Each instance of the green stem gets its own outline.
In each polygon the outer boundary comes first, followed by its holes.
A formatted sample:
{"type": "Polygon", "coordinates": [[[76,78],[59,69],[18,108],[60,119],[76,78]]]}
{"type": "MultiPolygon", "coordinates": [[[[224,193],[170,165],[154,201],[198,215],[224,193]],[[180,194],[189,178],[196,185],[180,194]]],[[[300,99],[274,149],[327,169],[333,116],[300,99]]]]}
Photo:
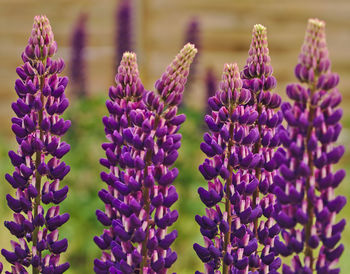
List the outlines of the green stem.
{"type": "MultiPolygon", "coordinates": [[[[304,225],[305,231],[305,244],[306,242],[304,253],[305,256],[310,258],[310,269],[313,269],[314,259],[313,254],[313,250],[308,243],[311,236],[311,230],[313,223],[314,214],[313,212],[314,208],[313,205],[313,201],[307,197],[310,187],[311,187],[310,180],[314,175],[313,152],[308,150],[307,145],[311,137],[313,128],[313,121],[315,117],[315,112],[316,108],[309,102],[308,106],[309,114],[308,119],[309,125],[307,131],[307,137],[305,145],[307,151],[308,157],[308,164],[310,171],[310,176],[307,177],[306,182],[306,189],[305,193],[307,201],[307,208],[308,222],[304,225]]],[[[317,76],[314,81],[310,87],[310,98],[312,97],[316,89],[317,76]]]]}
{"type": "MultiPolygon", "coordinates": [[[[142,243],[142,249],[141,253],[142,259],[140,265],[140,274],[144,274],[143,269],[147,264],[147,246],[149,234],[149,230],[150,224],[149,222],[150,218],[150,204],[151,204],[149,192],[151,190],[147,187],[143,185],[143,200],[145,204],[144,205],[146,213],[147,226],[146,229],[146,236],[143,242],[142,243]]],[[[145,179],[148,175],[148,168],[152,163],[152,150],[148,150],[146,154],[145,160],[144,177],[145,179]]],[[[160,120],[160,116],[157,115],[155,118],[154,127],[154,129],[156,129],[158,125],[160,120]]]]}
{"type": "MultiPolygon", "coordinates": [[[[40,204],[41,198],[41,182],[42,176],[38,173],[38,168],[41,162],[41,158],[42,154],[40,150],[36,152],[35,165],[35,186],[37,190],[38,194],[35,199],[34,204],[34,214],[33,219],[37,218],[38,212],[38,208],[40,204]]],[[[43,133],[41,129],[40,130],[40,125],[43,119],[43,109],[42,109],[38,111],[38,124],[40,132],[40,140],[43,141],[43,133]]],[[[39,226],[36,226],[33,232],[33,246],[37,245],[38,238],[39,226]]],[[[44,105],[44,97],[42,94],[42,92],[44,84],[44,76],[42,76],[38,79],[40,79],[40,84],[41,100],[43,107],[44,105]]],[[[38,274],[39,272],[39,268],[33,266],[32,270],[34,274],[38,274]]]]}
{"type": "MultiPolygon", "coordinates": [[[[259,137],[257,143],[256,142],[254,148],[253,152],[254,154],[259,153],[259,152],[261,148],[262,128],[260,124],[258,122],[258,127],[259,137]]],[[[256,201],[259,196],[259,188],[257,187],[253,194],[253,198],[252,205],[253,209],[257,206],[256,201]]],[[[258,167],[255,170],[255,174],[256,178],[260,183],[261,173],[261,169],[262,168],[258,167]]],[[[258,237],[257,233],[258,225],[258,219],[257,217],[254,221],[254,233],[256,237],[258,237]]],[[[257,107],[258,117],[260,117],[262,111],[262,107],[260,103],[257,103],[257,107]]]]}
{"type": "MultiPolygon", "coordinates": [[[[146,266],[147,262],[147,245],[149,233],[149,229],[150,209],[150,201],[149,188],[145,186],[143,188],[143,200],[145,204],[144,205],[146,213],[147,226],[146,229],[146,236],[143,242],[142,243],[142,252],[141,250],[142,260],[140,266],[140,273],[142,274],[144,266],[146,266]]],[[[145,158],[146,165],[144,171],[144,177],[148,176],[148,166],[150,165],[152,153],[150,149],[146,155],[146,160],[145,158]]]]}
{"type": "MultiPolygon", "coordinates": [[[[225,233],[224,238],[224,245],[223,249],[225,252],[224,257],[227,253],[227,248],[230,241],[231,236],[232,216],[231,207],[230,196],[230,188],[232,183],[233,169],[231,165],[228,165],[229,174],[229,178],[226,184],[225,208],[225,210],[227,213],[227,220],[229,227],[228,231],[225,233]]],[[[230,139],[229,140],[228,150],[227,155],[228,153],[228,160],[229,159],[231,155],[231,151],[233,144],[233,123],[230,123],[229,132],[230,139]]],[[[223,262],[223,274],[228,274],[229,272],[229,266],[227,265],[223,262]]],[[[232,108],[230,111],[230,117],[231,117],[233,110],[232,108]]]]}

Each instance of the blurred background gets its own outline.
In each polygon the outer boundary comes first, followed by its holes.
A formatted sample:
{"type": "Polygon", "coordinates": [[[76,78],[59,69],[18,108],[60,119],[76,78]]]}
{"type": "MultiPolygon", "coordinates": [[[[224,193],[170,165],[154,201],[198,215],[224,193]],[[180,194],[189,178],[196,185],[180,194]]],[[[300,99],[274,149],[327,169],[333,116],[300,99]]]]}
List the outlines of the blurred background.
{"type": "MultiPolygon", "coordinates": [[[[199,148],[204,129],[203,120],[206,110],[206,99],[217,85],[224,63],[235,62],[243,69],[251,38],[251,30],[254,24],[260,23],[267,26],[270,52],[275,76],[278,82],[277,91],[285,98],[285,85],[294,80],[293,72],[304,36],[307,18],[317,17],[326,21],[327,38],[333,70],[341,75],[339,87],[343,96],[343,129],[340,142],[346,146],[347,152],[339,165],[350,173],[350,132],[350,27],[350,2],[346,0],[300,0],[288,1],[266,0],[255,1],[251,0],[129,0],[75,0],[38,1],[30,0],[0,0],[0,178],[4,178],[5,173],[13,171],[7,154],[9,149],[16,150],[16,144],[10,128],[10,120],[13,114],[10,103],[16,99],[14,84],[16,77],[15,68],[23,63],[20,57],[29,37],[34,15],[46,14],[50,20],[58,47],[58,56],[66,61],[65,75],[71,77],[68,92],[71,104],[65,115],[72,120],[72,127],[64,140],[71,144],[72,150],[64,157],[72,170],[62,183],[70,188],[69,196],[62,205],[62,211],[71,213],[71,220],[59,230],[62,237],[68,237],[69,247],[63,258],[72,264],[67,273],[93,273],[93,259],[100,256],[100,252],[92,240],[94,235],[100,235],[104,227],[95,219],[95,210],[104,208],[97,196],[98,190],[105,187],[98,175],[103,169],[99,164],[99,159],[103,154],[100,145],[105,139],[101,119],[107,112],[104,103],[108,95],[108,88],[112,84],[121,52],[131,50],[137,53],[141,77],[146,88],[151,90],[156,79],[160,77],[167,65],[186,42],[194,42],[199,49],[185,93],[183,106],[180,112],[186,113],[187,120],[182,129],[183,143],[177,164],[180,174],[175,184],[179,193],[179,201],[175,204],[181,216],[174,227],[180,232],[174,246],[179,258],[171,270],[178,273],[192,273],[196,270],[202,270],[202,265],[192,249],[193,242],[201,242],[199,228],[194,221],[195,214],[204,214],[204,207],[197,194],[197,187],[206,185],[197,168],[204,158],[199,148]]],[[[0,248],[7,248],[12,237],[2,224],[11,217],[5,198],[6,193],[14,193],[5,179],[0,179],[0,248]]],[[[342,240],[346,247],[339,264],[345,274],[350,267],[350,230],[348,226],[343,233],[342,240]]],[[[350,198],[350,175],[336,191],[350,198]]],[[[350,209],[347,205],[337,218],[350,218],[350,209]]],[[[8,270],[5,259],[0,258],[8,270]]]]}

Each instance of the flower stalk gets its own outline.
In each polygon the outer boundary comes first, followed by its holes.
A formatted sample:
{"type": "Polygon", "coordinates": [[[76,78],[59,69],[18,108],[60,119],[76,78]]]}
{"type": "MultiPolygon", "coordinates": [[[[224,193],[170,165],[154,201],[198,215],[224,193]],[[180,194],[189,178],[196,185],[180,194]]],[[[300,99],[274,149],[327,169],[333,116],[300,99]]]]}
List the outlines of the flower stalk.
{"type": "Polygon", "coordinates": [[[165,72],[155,85],[156,91],[145,91],[139,77],[135,54],[128,52],[124,54],[116,76],[116,87],[110,87],[110,100],[106,104],[111,116],[103,118],[107,138],[109,142],[101,145],[106,152],[106,159],[101,159],[101,164],[109,169],[110,173],[102,172],[101,179],[108,184],[108,189],[99,191],[100,198],[106,205],[105,213],[99,210],[95,213],[99,221],[107,228],[101,236],[94,238],[95,242],[103,251],[101,259],[96,259],[94,269],[96,273],[108,273],[119,270],[128,273],[165,273],[177,259],[177,253],[171,250],[170,246],[177,237],[177,231],[168,232],[168,228],[178,219],[178,211],[169,209],[178,199],[176,188],[172,185],[178,174],[178,170],[172,167],[178,156],[177,151],[181,144],[181,135],[177,133],[185,119],[183,114],[177,116],[177,109],[181,101],[190,66],[196,53],[196,49],[191,44],[187,44],[168,67],[165,72]]]}
{"type": "Polygon", "coordinates": [[[340,269],[334,268],[342,253],[344,248],[343,244],[338,244],[341,238],[341,234],[346,223],[344,219],[335,224],[335,216],[344,206],[347,199],[343,196],[336,196],[334,191],[346,175],[344,170],[333,171],[333,165],[337,163],[344,153],[344,147],[335,145],[342,128],[340,122],[342,111],[338,106],[341,101],[341,95],[336,87],[339,81],[339,76],[331,71],[331,65],[326,44],[325,23],[317,19],[309,19],[304,40],[295,73],[299,83],[289,84],[286,89],[288,97],[292,100],[294,104],[286,103],[282,105],[283,115],[289,126],[285,129],[280,128],[280,138],[286,149],[285,157],[280,168],[280,174],[274,178],[276,186],[274,190],[278,201],[277,207],[278,211],[275,216],[276,220],[283,229],[282,237],[284,241],[276,239],[275,243],[276,251],[285,257],[295,253],[290,266],[283,265],[283,273],[293,273],[301,271],[324,273],[339,273],[340,269]],[[302,260],[299,253],[304,253],[302,260]]]}
{"type": "Polygon", "coordinates": [[[88,93],[86,81],[87,81],[86,70],[86,42],[87,38],[86,23],[88,18],[86,13],[81,13],[74,27],[71,39],[71,82],[73,93],[78,97],[86,97],[88,93]]]}
{"type": "Polygon", "coordinates": [[[132,42],[133,36],[133,8],[132,1],[128,0],[122,0],[118,2],[115,18],[116,34],[115,38],[116,52],[116,64],[119,64],[121,62],[124,52],[133,50],[132,42]]]}
{"type": "Polygon", "coordinates": [[[211,115],[207,115],[205,119],[211,132],[205,134],[201,149],[208,157],[199,169],[205,179],[209,181],[208,186],[208,191],[202,188],[198,190],[202,202],[208,207],[206,216],[201,217],[197,215],[196,220],[201,228],[201,232],[204,237],[205,247],[195,244],[194,248],[198,256],[205,264],[206,272],[217,271],[222,264],[223,273],[230,273],[236,271],[251,271],[276,272],[282,261],[274,256],[273,239],[280,232],[279,227],[272,218],[272,213],[275,200],[271,191],[273,183],[272,179],[278,167],[280,151],[276,150],[279,144],[279,139],[275,129],[282,123],[282,113],[274,110],[280,106],[281,99],[277,94],[270,92],[276,85],[276,81],[272,74],[272,69],[268,53],[266,28],[257,24],[253,29],[252,41],[246,65],[240,74],[236,64],[226,65],[220,87],[215,96],[209,99],[208,103],[212,110],[211,115]],[[219,204],[224,198],[225,212],[221,211],[219,204]],[[263,250],[258,250],[258,243],[262,246],[263,250]]]}
{"type": "Polygon", "coordinates": [[[17,117],[12,118],[12,130],[15,134],[19,147],[17,152],[10,151],[9,156],[15,168],[13,175],[6,174],[5,178],[17,192],[15,198],[9,194],[6,197],[8,205],[14,212],[14,221],[5,221],[5,225],[11,233],[18,238],[18,242],[10,241],[14,252],[4,249],[0,250],[2,254],[12,265],[12,273],[27,273],[27,268],[31,266],[33,273],[64,273],[69,267],[69,262],[59,264],[60,254],[66,251],[68,244],[67,239],[59,240],[58,228],[69,220],[69,213],[59,215],[59,204],[67,197],[68,187],[60,188],[60,182],[68,173],[71,169],[60,159],[71,149],[67,143],[61,141],[61,138],[69,128],[71,123],[60,117],[68,106],[69,102],[64,93],[68,81],[68,77],[58,77],[64,67],[64,62],[60,59],[56,61],[52,57],[57,52],[57,47],[49,21],[45,16],[36,16],[28,43],[22,55],[23,65],[15,69],[19,77],[15,83],[15,89],[19,99],[11,105],[17,117]],[[55,203],[45,212],[43,204],[49,205],[55,203]],[[42,179],[46,180],[42,186],[42,179]]]}

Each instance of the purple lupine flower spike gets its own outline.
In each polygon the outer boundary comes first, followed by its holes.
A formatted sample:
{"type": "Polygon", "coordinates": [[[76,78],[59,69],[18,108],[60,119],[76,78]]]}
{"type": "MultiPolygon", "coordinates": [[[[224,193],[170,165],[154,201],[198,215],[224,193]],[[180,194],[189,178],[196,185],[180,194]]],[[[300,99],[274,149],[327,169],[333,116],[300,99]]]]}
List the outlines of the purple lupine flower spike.
{"type": "Polygon", "coordinates": [[[192,18],[190,22],[188,24],[186,31],[186,35],[185,39],[187,43],[198,44],[199,47],[199,22],[197,18],[192,18]]]}
{"type": "MultiPolygon", "coordinates": [[[[217,80],[214,69],[212,68],[208,68],[206,72],[205,80],[206,86],[206,97],[207,95],[206,101],[210,100],[208,99],[214,96],[217,88],[217,80]]],[[[210,114],[211,112],[211,111],[210,107],[206,104],[206,114],[210,114]]]]}
{"type": "Polygon", "coordinates": [[[281,103],[281,99],[279,95],[271,92],[276,86],[276,78],[272,75],[273,71],[271,64],[271,60],[269,53],[266,28],[259,24],[258,24],[253,27],[252,36],[252,40],[246,65],[241,74],[243,81],[243,86],[251,91],[252,95],[250,103],[251,105],[256,104],[256,109],[261,108],[260,112],[262,113],[265,109],[274,109],[279,107],[281,103]]]}
{"type": "Polygon", "coordinates": [[[132,11],[133,13],[132,1],[128,0],[121,0],[118,4],[116,12],[116,17],[115,19],[117,32],[115,37],[116,53],[116,64],[120,64],[124,52],[133,50],[132,45],[132,37],[133,33],[132,26],[132,11]]]}
{"type": "Polygon", "coordinates": [[[86,28],[87,14],[81,13],[79,17],[74,28],[71,40],[71,84],[74,94],[79,97],[82,96],[86,96],[88,92],[87,89],[86,80],[86,35],[87,37],[86,28]]]}
{"type": "MultiPolygon", "coordinates": [[[[233,273],[233,271],[247,269],[249,256],[256,249],[251,241],[249,233],[251,226],[246,226],[252,211],[250,197],[244,197],[246,185],[254,182],[254,178],[248,174],[246,170],[240,169],[240,165],[246,161],[246,167],[251,165],[253,156],[250,151],[257,136],[249,136],[249,127],[253,125],[256,119],[255,111],[251,108],[245,106],[251,98],[250,90],[242,89],[242,82],[237,64],[225,64],[220,87],[215,96],[210,98],[208,102],[212,110],[211,114],[206,116],[205,119],[210,131],[204,134],[204,141],[201,145],[201,150],[209,157],[198,167],[203,176],[208,182],[208,190],[201,187],[197,190],[201,200],[207,206],[206,215],[202,216],[197,215],[195,219],[200,226],[200,231],[204,238],[204,246],[194,244],[194,249],[204,264],[206,273],[217,273],[222,265],[223,273],[233,273]],[[249,254],[244,254],[244,250],[250,241],[253,245],[249,249],[249,254]],[[245,138],[245,146],[237,145],[245,138]],[[220,202],[225,204],[224,212],[220,207],[220,202]],[[234,137],[239,135],[243,137],[235,140],[234,137]],[[237,174],[233,173],[234,169],[238,169],[237,174]]],[[[252,162],[252,166],[257,165],[252,162]]]]}
{"type": "MultiPolygon", "coordinates": [[[[201,47],[200,34],[200,26],[198,18],[194,17],[190,21],[187,26],[186,32],[185,35],[185,43],[189,43],[194,44],[199,51],[201,47]]],[[[197,71],[198,55],[197,53],[197,55],[194,59],[193,63],[190,69],[190,72],[188,80],[188,86],[191,84],[192,80],[195,76],[197,71]]]]}
{"type": "Polygon", "coordinates": [[[272,91],[276,86],[276,80],[274,76],[269,53],[267,37],[267,29],[263,26],[258,24],[253,27],[252,36],[252,40],[246,65],[241,73],[243,83],[243,87],[249,89],[252,95],[249,103],[256,111],[258,115],[256,123],[259,137],[253,148],[253,153],[258,154],[261,162],[255,168],[254,173],[258,183],[258,186],[253,193],[252,204],[252,209],[261,207],[267,220],[266,221],[255,219],[254,228],[255,235],[264,249],[260,256],[261,262],[256,258],[256,268],[260,268],[261,271],[267,271],[267,266],[270,265],[270,273],[278,268],[280,262],[279,258],[273,261],[273,256],[271,252],[268,257],[264,252],[273,250],[273,238],[281,231],[272,216],[271,210],[274,206],[275,200],[273,193],[273,177],[277,174],[277,170],[279,166],[281,154],[284,150],[276,149],[280,144],[279,136],[277,129],[283,119],[283,113],[275,110],[280,107],[281,101],[281,97],[272,91]]]}
{"type": "Polygon", "coordinates": [[[186,118],[184,114],[177,115],[178,108],[181,103],[185,86],[190,70],[190,66],[193,61],[196,54],[197,50],[193,44],[187,43],[180,52],[166,69],[162,76],[155,84],[156,92],[147,92],[144,97],[144,101],[147,107],[147,112],[145,112],[145,121],[139,129],[148,141],[144,158],[147,168],[145,168],[144,179],[143,196],[149,195],[149,200],[146,199],[146,212],[149,217],[147,222],[148,232],[145,239],[142,244],[142,251],[141,273],[165,273],[177,259],[177,254],[169,248],[177,237],[177,231],[173,230],[169,234],[168,229],[178,218],[178,211],[169,209],[177,200],[178,196],[175,186],[173,184],[179,172],[177,168],[172,168],[178,156],[178,150],[181,145],[181,136],[178,132],[182,123],[184,122],[186,118]],[[151,131],[145,130],[143,124],[151,124],[151,131]]]}
{"type": "Polygon", "coordinates": [[[15,197],[9,194],[5,197],[9,206],[14,212],[14,221],[5,221],[5,225],[13,235],[17,237],[19,241],[11,241],[12,251],[4,249],[0,250],[2,254],[12,266],[12,273],[28,273],[27,267],[33,266],[33,273],[63,273],[70,267],[68,262],[60,264],[60,254],[66,251],[68,244],[66,239],[59,240],[58,228],[69,220],[69,213],[60,214],[60,208],[58,204],[66,198],[68,190],[67,186],[60,188],[60,182],[71,169],[61,159],[70,149],[70,145],[60,140],[72,123],[59,117],[68,106],[69,102],[64,93],[68,81],[68,77],[58,77],[64,67],[64,63],[62,59],[55,60],[51,59],[57,50],[57,45],[48,19],[44,16],[36,16],[30,38],[22,56],[24,64],[16,69],[19,78],[15,83],[15,89],[19,98],[11,105],[17,117],[12,118],[12,129],[16,136],[19,147],[17,151],[10,151],[9,156],[15,169],[12,175],[6,174],[5,178],[16,191],[15,197]],[[51,202],[56,205],[50,207],[51,202]],[[42,204],[47,205],[45,210],[42,204]]]}
{"type": "Polygon", "coordinates": [[[276,176],[274,180],[276,185],[274,189],[278,203],[275,217],[279,225],[283,228],[282,239],[276,239],[275,243],[276,251],[285,256],[296,254],[293,258],[290,266],[283,265],[283,273],[311,273],[315,271],[319,273],[339,273],[340,269],[334,268],[345,247],[339,241],[346,222],[344,219],[336,223],[336,215],[344,206],[347,199],[343,196],[336,196],[334,190],[340,183],[346,174],[344,170],[333,171],[333,165],[339,161],[344,152],[344,147],[335,144],[342,128],[339,122],[343,112],[338,106],[341,101],[341,95],[336,87],[339,81],[338,75],[331,72],[330,61],[326,44],[325,29],[325,23],[317,19],[309,19],[304,42],[295,71],[299,83],[289,84],[286,90],[288,97],[293,100],[293,104],[285,103],[281,107],[288,126],[286,130],[281,128],[280,137],[283,144],[286,148],[286,152],[280,168],[280,175],[276,176]],[[304,261],[298,256],[300,252],[304,252],[304,261]]]}
{"type": "Polygon", "coordinates": [[[273,110],[280,105],[281,100],[279,96],[271,92],[277,83],[273,77],[267,45],[266,28],[257,24],[253,29],[253,37],[247,64],[241,72],[242,80],[239,74],[237,65],[226,65],[220,87],[216,95],[207,101],[213,112],[205,118],[211,133],[205,133],[201,149],[209,157],[199,168],[205,179],[209,181],[208,191],[200,187],[198,191],[201,199],[208,208],[205,217],[196,216],[196,221],[201,227],[201,232],[204,237],[205,247],[195,244],[194,248],[200,258],[205,264],[206,272],[217,271],[222,266],[223,273],[235,273],[241,271],[259,271],[263,273],[276,273],[282,261],[274,255],[273,239],[280,231],[279,227],[271,216],[275,200],[271,190],[273,174],[276,174],[278,150],[275,154],[275,149],[279,144],[279,139],[275,129],[282,121],[282,114],[273,110]],[[222,200],[226,205],[223,213],[218,204],[222,200]],[[258,250],[259,243],[263,250],[258,250]],[[212,253],[215,247],[216,253],[212,253]]]}
{"type": "MultiPolygon", "coordinates": [[[[141,229],[141,222],[137,217],[142,208],[138,196],[128,195],[131,191],[140,190],[141,186],[139,182],[135,180],[136,172],[140,172],[137,168],[133,169],[135,162],[132,158],[132,146],[127,144],[133,142],[133,138],[130,127],[131,126],[130,115],[131,110],[144,109],[144,105],[142,101],[144,88],[139,77],[138,69],[136,61],[136,55],[127,51],[123,56],[115,78],[116,86],[109,87],[109,98],[112,99],[105,102],[110,115],[103,118],[103,123],[105,127],[105,131],[108,142],[103,144],[102,147],[106,152],[107,159],[101,159],[99,163],[110,169],[109,173],[101,172],[101,178],[107,185],[107,189],[104,189],[99,192],[99,197],[105,204],[105,212],[98,210],[96,212],[97,218],[103,225],[107,227],[102,235],[94,238],[95,243],[104,251],[100,260],[96,258],[94,269],[96,273],[111,273],[111,268],[115,268],[126,271],[130,269],[128,256],[138,257],[142,256],[140,250],[133,249],[129,254],[123,250],[122,244],[126,241],[125,248],[128,250],[127,244],[133,247],[132,242],[137,243],[142,233],[141,229]]],[[[143,145],[140,137],[136,142],[140,145],[143,145]]]]}
{"type": "Polygon", "coordinates": [[[106,205],[105,212],[97,211],[97,217],[102,224],[107,227],[102,235],[94,238],[96,244],[104,251],[101,259],[96,259],[94,269],[96,273],[165,273],[177,259],[176,253],[171,250],[170,246],[177,236],[177,230],[168,233],[167,229],[177,220],[178,212],[169,208],[176,202],[178,195],[175,188],[172,184],[178,174],[178,170],[172,167],[178,156],[177,151],[181,144],[181,135],[177,133],[185,119],[184,115],[177,115],[177,107],[180,102],[190,65],[197,50],[191,45],[187,44],[168,68],[156,85],[157,93],[144,90],[137,72],[136,55],[132,53],[124,53],[116,78],[117,86],[110,89],[111,100],[106,103],[110,116],[103,119],[106,134],[109,141],[103,145],[107,158],[101,160],[101,164],[110,169],[109,173],[101,172],[101,178],[108,184],[108,189],[99,191],[100,198],[106,205]]]}
{"type": "Polygon", "coordinates": [[[153,108],[159,114],[164,111],[164,107],[168,105],[172,107],[171,109],[176,112],[174,107],[179,105],[182,99],[185,86],[189,74],[190,66],[197,52],[197,50],[193,44],[188,43],[184,47],[169,66],[166,69],[161,78],[156,81],[155,86],[156,90],[159,95],[159,99],[154,100],[152,93],[148,92],[146,100],[149,106],[153,108]]]}

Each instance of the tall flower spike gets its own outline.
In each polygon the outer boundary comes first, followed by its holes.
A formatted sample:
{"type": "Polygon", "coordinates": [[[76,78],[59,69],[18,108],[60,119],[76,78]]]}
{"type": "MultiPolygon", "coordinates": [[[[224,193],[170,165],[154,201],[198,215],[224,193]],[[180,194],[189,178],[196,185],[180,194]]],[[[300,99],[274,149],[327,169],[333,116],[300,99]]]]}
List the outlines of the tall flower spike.
{"type": "MultiPolygon", "coordinates": [[[[206,101],[210,100],[208,99],[214,96],[217,88],[217,80],[214,69],[212,68],[208,68],[206,72],[205,82],[206,86],[206,101]]],[[[211,112],[211,111],[210,107],[206,104],[206,114],[210,114],[211,112]]]]}
{"type": "MultiPolygon", "coordinates": [[[[194,243],[194,249],[199,257],[205,264],[205,273],[212,273],[222,267],[222,273],[233,273],[257,269],[261,267],[272,272],[279,267],[279,260],[274,258],[272,250],[268,243],[259,257],[258,250],[258,240],[254,230],[254,222],[263,214],[267,214],[263,205],[258,204],[254,206],[252,195],[259,184],[254,170],[261,165],[263,159],[259,153],[254,153],[254,147],[259,138],[259,132],[256,125],[258,114],[254,106],[247,105],[251,100],[252,94],[248,89],[242,88],[243,84],[237,64],[225,65],[220,87],[215,96],[210,98],[208,103],[212,110],[211,115],[207,115],[205,119],[210,131],[204,134],[204,141],[201,145],[201,150],[209,157],[198,167],[203,176],[208,182],[208,190],[201,187],[197,190],[201,200],[207,207],[205,216],[196,215],[196,221],[200,226],[200,230],[204,238],[204,247],[194,243]],[[221,208],[219,203],[225,203],[225,208],[221,208]]],[[[263,222],[264,233],[273,235],[278,232],[271,226],[271,221],[263,222]]],[[[267,203],[273,203],[273,200],[263,200],[267,203]]],[[[268,241],[268,234],[264,239],[268,241]]]]}
{"type": "Polygon", "coordinates": [[[278,203],[275,217],[279,225],[284,229],[282,235],[284,241],[276,239],[275,243],[276,251],[285,256],[295,253],[291,266],[284,265],[282,273],[298,273],[302,271],[308,274],[315,270],[319,273],[339,273],[339,269],[334,268],[344,248],[343,244],[338,244],[345,225],[345,220],[335,223],[336,215],[344,206],[347,199],[343,196],[336,196],[334,191],[345,176],[345,170],[333,171],[333,165],[339,161],[344,152],[344,147],[335,145],[342,127],[339,122],[343,111],[337,107],[341,101],[341,95],[336,87],[339,81],[338,74],[331,73],[325,34],[325,23],[317,19],[309,19],[304,42],[299,57],[299,61],[295,69],[295,74],[300,83],[288,84],[286,91],[288,97],[294,101],[292,105],[288,103],[282,104],[282,110],[288,125],[287,130],[281,129],[280,136],[282,142],[286,149],[286,154],[280,169],[280,175],[274,177],[276,186],[274,190],[278,203]],[[304,252],[303,261],[297,254],[304,252]]]}
{"type": "Polygon", "coordinates": [[[74,95],[78,97],[85,96],[88,94],[86,82],[86,41],[87,37],[86,28],[87,14],[81,13],[77,21],[72,34],[71,43],[71,84],[74,95]]]}
{"type": "Polygon", "coordinates": [[[182,100],[185,85],[189,74],[190,66],[197,52],[197,50],[193,44],[187,43],[173,61],[167,68],[160,79],[156,80],[155,87],[162,101],[160,109],[159,106],[152,106],[158,113],[163,111],[163,106],[170,106],[168,107],[178,106],[182,100]]]}
{"type": "Polygon", "coordinates": [[[260,107],[268,109],[274,109],[279,107],[281,103],[281,99],[279,95],[271,92],[276,86],[276,79],[272,74],[273,70],[271,64],[271,60],[269,53],[267,38],[267,31],[265,27],[259,24],[258,24],[253,27],[252,36],[252,40],[246,65],[241,74],[245,88],[250,89],[254,96],[252,96],[250,104],[256,104],[256,108],[260,107]]]}
{"type": "Polygon", "coordinates": [[[119,1],[117,7],[115,20],[116,32],[115,40],[116,52],[116,64],[119,64],[121,62],[124,52],[133,50],[132,47],[132,39],[133,35],[132,24],[132,15],[133,9],[131,0],[123,0],[119,1]]]}
{"type": "Polygon", "coordinates": [[[17,117],[12,118],[12,128],[19,146],[17,152],[10,151],[9,156],[15,169],[12,175],[6,174],[5,178],[16,191],[15,196],[7,195],[6,199],[9,207],[15,212],[13,221],[5,221],[5,225],[13,235],[17,237],[19,241],[11,241],[13,252],[2,248],[1,253],[12,266],[12,273],[28,273],[27,268],[32,266],[34,273],[64,273],[69,267],[69,263],[59,264],[60,254],[66,250],[68,245],[67,239],[59,240],[58,228],[69,220],[69,213],[60,214],[60,208],[58,204],[66,198],[68,190],[67,185],[60,189],[60,182],[71,169],[61,159],[70,149],[69,145],[60,139],[69,128],[71,123],[59,117],[70,104],[64,93],[69,78],[57,76],[64,69],[64,62],[60,59],[56,61],[50,58],[55,54],[57,47],[49,21],[45,16],[35,16],[31,35],[22,57],[24,64],[16,69],[19,78],[15,83],[15,89],[19,98],[11,105],[17,117]],[[47,205],[46,213],[41,203],[47,205]],[[50,207],[51,202],[55,205],[50,207]]]}
{"type": "Polygon", "coordinates": [[[272,264],[272,268],[276,271],[276,266],[281,263],[279,259],[272,261],[273,256],[269,255],[266,260],[266,250],[273,251],[273,244],[274,238],[279,232],[279,228],[272,216],[272,210],[275,202],[275,198],[273,192],[273,177],[277,174],[277,170],[280,164],[280,159],[284,151],[278,148],[280,144],[278,129],[283,119],[283,115],[281,111],[275,111],[280,107],[281,101],[281,97],[272,91],[276,86],[276,80],[273,75],[273,70],[269,53],[267,37],[267,29],[263,26],[258,24],[253,26],[252,36],[252,40],[246,65],[241,73],[243,81],[243,87],[249,89],[252,95],[249,104],[257,111],[258,117],[256,122],[256,126],[258,131],[258,137],[253,149],[253,153],[259,154],[261,160],[260,164],[255,167],[254,172],[256,178],[258,182],[258,186],[253,193],[252,204],[252,208],[261,207],[267,219],[259,221],[257,218],[254,223],[254,230],[255,236],[264,249],[260,255],[261,260],[257,262],[255,267],[263,271],[267,271],[267,265],[272,264]]]}
{"type": "MultiPolygon", "coordinates": [[[[229,74],[229,67],[225,68],[220,90],[208,102],[213,114],[206,116],[206,121],[211,132],[204,135],[204,141],[201,145],[202,150],[209,158],[199,168],[205,179],[209,181],[209,187],[208,191],[201,188],[198,191],[201,199],[208,207],[206,216],[196,216],[196,220],[201,227],[201,232],[204,236],[205,248],[195,244],[194,248],[201,260],[206,263],[205,267],[207,272],[214,271],[222,265],[223,273],[229,273],[241,270],[246,271],[257,271],[275,273],[280,266],[281,262],[280,258],[275,258],[273,240],[280,230],[272,216],[275,199],[271,191],[273,184],[272,179],[279,165],[280,150],[274,151],[280,142],[276,129],[282,122],[282,113],[273,111],[281,104],[281,97],[271,92],[276,85],[276,81],[272,74],[272,69],[267,44],[266,28],[260,25],[255,25],[253,29],[253,35],[247,63],[241,73],[242,81],[236,72],[229,74]],[[236,88],[228,92],[236,100],[228,100],[222,95],[233,86],[236,88]],[[226,212],[222,212],[218,204],[224,198],[226,212]],[[214,256],[212,252],[214,247],[218,250],[214,256]],[[263,249],[258,252],[258,242],[263,249]],[[219,177],[224,180],[225,186],[221,182],[219,177]],[[264,216],[259,223],[259,217],[264,216]],[[207,225],[210,219],[211,225],[207,225]]],[[[239,69],[234,65],[232,71],[239,69]]]]}
{"type": "MultiPolygon", "coordinates": [[[[185,35],[185,43],[190,43],[195,45],[197,49],[201,49],[200,24],[198,18],[194,17],[188,23],[185,35]]],[[[193,78],[194,78],[197,72],[198,54],[194,59],[193,63],[190,69],[190,73],[188,79],[188,83],[187,88],[191,87],[191,83],[193,82],[193,78]]]]}
{"type": "Polygon", "coordinates": [[[99,196],[106,205],[106,212],[96,211],[97,217],[102,224],[107,227],[102,236],[94,238],[96,244],[104,251],[101,259],[96,259],[94,269],[96,273],[117,273],[121,271],[125,273],[165,273],[177,259],[177,254],[169,248],[178,235],[176,230],[168,233],[167,229],[177,220],[178,212],[169,208],[176,202],[178,195],[175,188],[172,184],[178,174],[178,170],[172,167],[178,156],[178,150],[181,144],[181,135],[177,133],[185,119],[185,115],[177,115],[177,106],[181,101],[176,104],[173,99],[181,97],[191,61],[195,55],[196,51],[192,45],[186,45],[167,70],[160,81],[166,83],[167,89],[163,96],[151,91],[144,91],[137,72],[136,59],[135,54],[125,53],[116,77],[117,87],[110,88],[110,96],[112,100],[106,103],[110,116],[103,119],[106,134],[109,142],[102,145],[107,157],[101,160],[101,164],[110,169],[109,173],[101,172],[101,179],[108,184],[108,189],[99,191],[99,196]]]}

